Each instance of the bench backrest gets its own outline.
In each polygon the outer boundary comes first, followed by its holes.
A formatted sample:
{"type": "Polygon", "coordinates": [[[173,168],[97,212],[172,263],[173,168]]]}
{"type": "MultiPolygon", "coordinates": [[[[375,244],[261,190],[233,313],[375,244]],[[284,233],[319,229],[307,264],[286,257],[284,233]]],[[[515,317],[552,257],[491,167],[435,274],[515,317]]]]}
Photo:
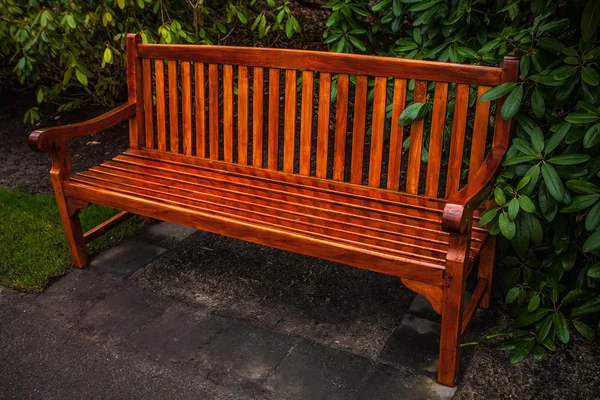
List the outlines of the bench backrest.
{"type": "Polygon", "coordinates": [[[448,197],[473,177],[491,146],[507,148],[511,124],[489,111],[501,108],[502,98],[496,104],[479,101],[479,97],[493,86],[516,80],[518,65],[517,58],[506,57],[502,68],[323,52],[241,47],[141,44],[139,36],[129,35],[127,40],[129,100],[137,103],[137,112],[130,125],[131,147],[148,148],[298,174],[435,197],[448,197]],[[410,101],[415,102],[432,102],[431,120],[414,120],[406,130],[396,122],[410,101]],[[424,142],[428,152],[427,163],[421,163],[424,142]],[[409,150],[403,154],[403,141],[410,136],[409,150]],[[447,165],[442,160],[444,147],[449,150],[447,165]]]}

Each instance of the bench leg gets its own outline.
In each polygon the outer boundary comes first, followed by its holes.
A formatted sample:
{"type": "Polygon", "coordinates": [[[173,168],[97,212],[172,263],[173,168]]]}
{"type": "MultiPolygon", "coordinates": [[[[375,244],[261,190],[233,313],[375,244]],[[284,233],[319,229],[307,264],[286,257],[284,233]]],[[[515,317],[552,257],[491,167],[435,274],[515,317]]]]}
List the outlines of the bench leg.
{"type": "Polygon", "coordinates": [[[61,218],[70,254],[74,265],[81,268],[87,265],[89,261],[87,249],[77,210],[71,210],[63,191],[63,182],[70,173],[70,161],[65,143],[55,143],[51,152],[52,162],[52,168],[50,172],[50,177],[54,191],[58,210],[61,218]]]}
{"type": "Polygon", "coordinates": [[[486,280],[488,284],[480,302],[480,307],[486,309],[489,307],[491,292],[491,285],[493,281],[493,274],[495,258],[496,240],[496,236],[490,235],[486,241],[482,250],[481,249],[478,273],[478,277],[486,280]]]}
{"type": "Polygon", "coordinates": [[[462,324],[462,307],[465,294],[465,266],[468,261],[468,253],[470,246],[470,231],[467,235],[451,234],[446,262],[445,277],[446,285],[443,292],[441,338],[438,371],[438,381],[442,384],[449,386],[454,386],[458,375],[462,324]]]}

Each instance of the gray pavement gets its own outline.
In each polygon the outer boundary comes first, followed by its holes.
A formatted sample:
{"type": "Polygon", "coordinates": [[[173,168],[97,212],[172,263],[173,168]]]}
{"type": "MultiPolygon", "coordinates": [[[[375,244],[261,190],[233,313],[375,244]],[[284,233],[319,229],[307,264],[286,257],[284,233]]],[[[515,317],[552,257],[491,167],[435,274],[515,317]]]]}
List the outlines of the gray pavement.
{"type": "MultiPolygon", "coordinates": [[[[435,381],[440,321],[425,300],[397,284],[397,279],[241,242],[165,223],[156,223],[142,233],[115,246],[95,257],[88,268],[72,271],[54,282],[41,295],[23,294],[0,287],[0,399],[138,398],[149,399],[424,399],[479,398],[478,392],[489,398],[519,397],[506,381],[512,379],[524,398],[530,398],[523,370],[544,364],[522,363],[518,370],[508,364],[505,353],[494,352],[485,346],[465,348],[462,366],[463,376],[458,389],[441,386],[435,381]],[[498,387],[487,371],[504,374],[498,387]]],[[[587,384],[564,392],[554,387],[554,398],[569,398],[569,393],[588,395],[594,392],[585,386],[600,381],[597,371],[587,375],[587,384]]],[[[474,337],[495,321],[506,322],[499,311],[481,312],[473,330],[474,337]]],[[[577,365],[584,367],[600,359],[596,352],[577,365]]],[[[584,344],[579,353],[591,353],[584,344]]],[[[554,375],[547,372],[543,379],[552,380],[554,375]]],[[[574,377],[562,381],[575,383],[574,377]]]]}

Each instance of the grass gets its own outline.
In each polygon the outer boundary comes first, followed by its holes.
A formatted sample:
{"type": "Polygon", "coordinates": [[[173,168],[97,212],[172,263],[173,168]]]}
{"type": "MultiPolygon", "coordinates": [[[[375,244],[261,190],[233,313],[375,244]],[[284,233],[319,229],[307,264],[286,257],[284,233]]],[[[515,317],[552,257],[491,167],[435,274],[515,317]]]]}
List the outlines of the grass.
{"type": "MultiPolygon", "coordinates": [[[[32,195],[19,191],[0,188],[0,284],[7,287],[40,291],[44,288],[51,278],[62,275],[72,266],[59,214],[52,195],[32,195]]],[[[142,225],[140,216],[130,219],[108,233],[90,243],[88,247],[91,253],[97,252],[116,239],[133,234],[142,225]]],[[[83,231],[88,230],[117,213],[119,211],[100,206],[92,205],[80,212],[83,231]]]]}

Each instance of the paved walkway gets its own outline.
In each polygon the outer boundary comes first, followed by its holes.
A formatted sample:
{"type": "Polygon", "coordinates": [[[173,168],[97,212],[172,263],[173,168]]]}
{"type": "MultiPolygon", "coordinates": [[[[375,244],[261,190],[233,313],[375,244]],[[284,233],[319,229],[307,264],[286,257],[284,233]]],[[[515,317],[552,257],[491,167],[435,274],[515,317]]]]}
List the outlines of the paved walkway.
{"type": "MultiPolygon", "coordinates": [[[[292,288],[284,297],[308,291],[307,297],[319,302],[308,309],[323,310],[322,314],[306,319],[296,318],[292,306],[276,297],[259,311],[241,294],[235,291],[232,300],[193,301],[177,295],[172,287],[186,287],[192,273],[205,263],[219,272],[228,257],[248,258],[243,242],[223,242],[220,248],[218,236],[208,238],[190,229],[158,222],[137,237],[126,240],[94,258],[90,267],[73,271],[54,282],[40,295],[23,294],[0,288],[0,399],[69,399],[74,398],[143,399],[370,399],[447,399],[453,397],[456,389],[438,385],[435,379],[440,326],[438,317],[422,297],[414,296],[401,287],[385,289],[386,280],[373,282],[370,290],[363,282],[379,275],[332,265],[333,280],[341,285],[357,271],[354,293],[348,304],[354,306],[367,301],[359,296],[363,284],[366,296],[386,299],[386,292],[409,296],[410,308],[394,302],[390,307],[399,309],[397,320],[368,319],[381,304],[355,310],[357,322],[347,325],[331,319],[331,310],[343,313],[344,307],[336,303],[336,294],[313,293],[315,287],[292,288]],[[172,261],[189,260],[190,270],[159,277],[149,284],[143,279],[166,270],[178,271],[186,267],[172,261]],[[268,316],[286,314],[288,320],[268,316]],[[272,311],[278,306],[285,306],[286,310],[272,311]]],[[[473,347],[465,349],[462,368],[463,374],[472,385],[461,385],[458,398],[494,398],[494,392],[502,398],[561,393],[567,382],[585,396],[592,389],[572,384],[579,379],[598,379],[598,373],[581,372],[565,378],[557,369],[527,361],[516,367],[509,366],[504,353],[493,352],[484,346],[476,350],[484,356],[472,358],[473,347]],[[538,382],[544,390],[531,391],[531,382],[538,382]],[[551,381],[564,382],[555,387],[551,381]]],[[[586,360],[578,360],[577,367],[583,371],[600,358],[598,353],[586,360]]],[[[276,263],[265,268],[265,274],[289,274],[276,263]]],[[[316,264],[315,259],[292,258],[282,262],[316,264]]],[[[231,280],[226,275],[223,280],[210,279],[218,288],[231,280]]],[[[590,354],[589,348],[581,347],[578,354],[590,354]]],[[[487,319],[497,311],[482,313],[487,319]]],[[[201,270],[202,279],[210,271],[201,270]]],[[[317,263],[316,268],[331,268],[317,263]]],[[[257,248],[247,249],[255,255],[257,248]]],[[[302,269],[298,276],[308,275],[302,269]]]]}
{"type": "Polygon", "coordinates": [[[226,311],[198,307],[129,284],[130,275],[194,231],[160,222],[143,234],[125,241],[94,258],[90,267],[73,271],[50,285],[44,293],[37,296],[20,294],[4,289],[0,294],[0,321],[11,321],[0,326],[3,345],[0,373],[4,398],[70,398],[74,396],[84,398],[125,398],[282,399],[449,399],[455,390],[437,384],[435,380],[438,347],[439,321],[422,298],[417,298],[409,311],[403,315],[399,326],[391,332],[377,357],[371,358],[327,346],[317,342],[257,326],[253,322],[232,317],[226,311]]]}

